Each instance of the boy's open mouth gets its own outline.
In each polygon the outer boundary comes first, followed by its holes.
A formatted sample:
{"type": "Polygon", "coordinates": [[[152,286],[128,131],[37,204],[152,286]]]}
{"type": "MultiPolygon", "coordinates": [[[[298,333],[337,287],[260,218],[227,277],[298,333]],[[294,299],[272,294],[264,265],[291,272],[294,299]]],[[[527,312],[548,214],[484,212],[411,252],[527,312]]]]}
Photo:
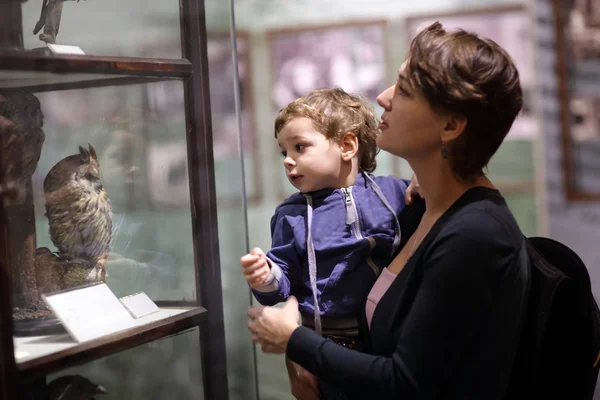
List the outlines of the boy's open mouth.
{"type": "Polygon", "coordinates": [[[295,183],[296,182],[302,178],[303,177],[302,175],[292,174],[288,176],[291,181],[295,183]]]}

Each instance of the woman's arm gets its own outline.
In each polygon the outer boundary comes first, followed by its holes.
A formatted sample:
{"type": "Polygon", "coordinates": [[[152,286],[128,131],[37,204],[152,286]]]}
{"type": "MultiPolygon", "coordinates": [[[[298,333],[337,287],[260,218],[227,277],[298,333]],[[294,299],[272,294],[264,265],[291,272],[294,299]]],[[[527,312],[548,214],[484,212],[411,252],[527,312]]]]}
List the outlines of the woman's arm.
{"type": "MultiPolygon", "coordinates": [[[[453,371],[460,367],[463,357],[486,326],[490,310],[493,306],[500,279],[515,256],[513,247],[503,244],[498,235],[507,234],[496,226],[479,228],[455,232],[440,238],[424,257],[425,266],[422,279],[410,310],[405,316],[395,350],[391,357],[373,356],[346,349],[318,336],[305,328],[297,328],[290,337],[286,352],[289,358],[320,378],[350,394],[360,393],[371,394],[376,398],[389,398],[402,395],[402,399],[435,397],[436,392],[443,389],[453,371]]],[[[373,332],[376,337],[395,334],[393,332],[373,332]]],[[[475,224],[482,222],[477,214],[473,220],[475,224]]],[[[400,299],[401,293],[387,293],[394,296],[400,299]]],[[[515,285],[515,296],[520,289],[520,285],[515,285]]],[[[389,315],[385,320],[393,320],[395,316],[389,315]]],[[[498,332],[497,338],[502,338],[502,332],[498,332]]],[[[516,328],[509,325],[508,330],[516,328]]],[[[496,371],[485,371],[492,374],[496,371]]]]}

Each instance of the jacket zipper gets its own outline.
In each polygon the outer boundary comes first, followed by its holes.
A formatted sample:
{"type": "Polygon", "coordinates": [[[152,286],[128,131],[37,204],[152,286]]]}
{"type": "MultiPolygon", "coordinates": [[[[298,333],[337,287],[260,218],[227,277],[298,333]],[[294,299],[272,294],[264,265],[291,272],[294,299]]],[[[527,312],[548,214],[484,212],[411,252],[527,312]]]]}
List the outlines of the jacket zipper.
{"type": "MultiPolygon", "coordinates": [[[[352,186],[341,189],[344,194],[346,209],[346,225],[352,225],[356,239],[360,240],[364,239],[357,210],[355,201],[352,195],[352,186]]],[[[371,252],[375,246],[375,241],[371,236],[366,238],[370,245],[370,249],[369,253],[367,257],[367,263],[372,269],[376,276],[379,276],[380,271],[373,261],[371,257],[371,252]]]]}

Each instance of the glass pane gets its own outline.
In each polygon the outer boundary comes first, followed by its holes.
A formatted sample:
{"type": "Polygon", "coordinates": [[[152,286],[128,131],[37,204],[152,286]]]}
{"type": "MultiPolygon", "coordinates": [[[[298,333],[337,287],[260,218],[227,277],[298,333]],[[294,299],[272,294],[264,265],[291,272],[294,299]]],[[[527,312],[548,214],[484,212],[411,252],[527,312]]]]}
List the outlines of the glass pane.
{"type": "Polygon", "coordinates": [[[56,385],[58,379],[72,379],[75,374],[96,385],[100,385],[107,393],[93,397],[97,399],[107,400],[162,399],[203,399],[201,358],[198,357],[199,351],[198,329],[177,336],[161,340],[132,349],[83,365],[63,370],[58,373],[49,375],[47,379],[48,385],[56,385]]]}
{"type": "MultiPolygon", "coordinates": [[[[25,361],[124,329],[147,325],[171,316],[197,321],[195,314],[196,288],[192,234],[182,82],[172,81],[167,84],[155,83],[36,93],[25,90],[1,90],[0,95],[0,131],[2,139],[2,166],[6,182],[15,185],[22,193],[6,210],[9,232],[16,345],[20,361],[25,361]],[[63,326],[42,296],[68,290],[68,296],[80,296],[76,290],[89,284],[107,284],[115,305],[120,305],[123,318],[113,325],[97,325],[98,332],[80,332],[84,324],[63,326]],[[145,313],[121,307],[118,299],[143,292],[161,308],[145,313]],[[56,347],[49,334],[63,334],[67,337],[56,347]],[[73,331],[75,325],[80,327],[79,333],[73,331]]],[[[62,320],[90,295],[68,300],[69,310],[63,309],[62,320]]],[[[91,311],[81,317],[92,324],[98,316],[91,311]]],[[[101,313],[109,304],[93,304],[87,305],[101,313]]]]}
{"type": "MultiPolygon", "coordinates": [[[[24,49],[38,51],[46,48],[46,43],[53,43],[61,45],[77,46],[87,55],[140,57],[145,56],[149,48],[157,48],[162,51],[154,51],[157,57],[169,57],[166,53],[167,47],[160,46],[166,42],[175,43],[175,50],[180,48],[179,0],[152,1],[141,3],[113,0],[99,1],[49,1],[44,11],[42,4],[47,2],[40,1],[22,2],[22,28],[24,49]]],[[[180,52],[176,57],[180,59],[180,52]]]]}
{"type": "Polygon", "coordinates": [[[246,194],[249,202],[255,202],[262,197],[260,181],[254,177],[258,170],[256,134],[252,115],[250,69],[250,37],[241,32],[237,34],[237,55],[239,82],[236,76],[232,51],[233,43],[232,34],[218,31],[208,33],[208,56],[210,87],[211,112],[213,132],[213,152],[215,163],[216,195],[218,208],[219,240],[227,357],[229,393],[231,399],[251,399],[255,397],[256,387],[254,376],[254,350],[246,330],[239,329],[247,324],[247,309],[250,304],[249,289],[241,274],[239,263],[240,257],[247,252],[247,232],[243,202],[244,195],[240,143],[244,150],[244,163],[247,180],[246,194]],[[240,99],[240,109],[236,111],[235,91],[239,89],[240,99]]]}

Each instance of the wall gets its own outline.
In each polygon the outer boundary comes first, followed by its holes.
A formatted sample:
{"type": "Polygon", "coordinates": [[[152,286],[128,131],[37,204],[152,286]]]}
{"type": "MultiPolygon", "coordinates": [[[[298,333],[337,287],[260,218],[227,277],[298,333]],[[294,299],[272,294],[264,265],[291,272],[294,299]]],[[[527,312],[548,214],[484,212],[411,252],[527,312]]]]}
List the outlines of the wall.
{"type": "MultiPolygon", "coordinates": [[[[373,0],[368,2],[353,0],[310,0],[301,2],[270,0],[235,0],[236,31],[250,32],[252,66],[252,104],[258,149],[254,154],[244,153],[244,162],[246,166],[246,183],[250,186],[259,179],[264,194],[260,201],[248,203],[248,214],[250,247],[258,246],[268,250],[270,244],[269,221],[274,209],[281,199],[282,188],[288,194],[293,192],[293,188],[284,182],[281,162],[272,133],[272,124],[277,111],[271,100],[272,75],[269,46],[269,32],[280,29],[308,27],[373,19],[384,19],[388,21],[388,50],[387,74],[390,84],[395,81],[396,70],[403,60],[406,49],[407,37],[404,19],[408,15],[434,12],[439,13],[458,9],[465,10],[495,5],[522,4],[527,2],[495,0],[482,1],[438,0],[428,0],[416,2],[401,2],[393,0],[373,0]],[[253,173],[254,165],[259,169],[253,173]]],[[[533,194],[509,196],[509,203],[526,234],[543,234],[546,230],[543,178],[534,161],[538,156],[537,132],[532,141],[506,143],[490,166],[491,177],[517,179],[521,174],[539,183],[530,189],[533,194]]],[[[291,399],[283,357],[263,354],[258,348],[257,353],[260,399],[291,399]]],[[[376,174],[391,174],[391,158],[383,152],[378,155],[379,165],[376,174]]],[[[411,177],[411,169],[403,163],[400,175],[407,178],[411,177]]]]}
{"type": "MultiPolygon", "coordinates": [[[[543,126],[544,157],[543,161],[547,178],[547,193],[549,217],[549,236],[566,244],[576,251],[585,263],[590,274],[594,294],[597,300],[600,295],[600,253],[597,248],[600,241],[600,231],[598,227],[600,220],[600,203],[569,202],[566,198],[566,193],[563,182],[562,152],[558,96],[558,79],[556,73],[557,60],[554,21],[552,10],[552,2],[545,0],[535,0],[533,9],[537,34],[537,47],[536,51],[537,63],[540,79],[541,106],[543,126]]],[[[600,391],[597,384],[594,399],[600,399],[600,391]]],[[[595,183],[600,182],[596,174],[595,183]]]]}
{"type": "Polygon", "coordinates": [[[600,220],[600,204],[596,203],[572,202],[567,201],[563,181],[562,152],[558,97],[558,79],[555,72],[557,59],[555,51],[554,23],[550,1],[536,0],[535,5],[536,24],[538,35],[537,57],[540,80],[540,91],[542,95],[543,129],[543,137],[545,156],[545,166],[547,178],[550,235],[554,238],[564,242],[573,248],[582,258],[589,268],[591,276],[594,293],[600,295],[600,268],[595,267],[600,264],[600,253],[596,250],[600,239],[600,232],[597,227],[600,220]]]}

